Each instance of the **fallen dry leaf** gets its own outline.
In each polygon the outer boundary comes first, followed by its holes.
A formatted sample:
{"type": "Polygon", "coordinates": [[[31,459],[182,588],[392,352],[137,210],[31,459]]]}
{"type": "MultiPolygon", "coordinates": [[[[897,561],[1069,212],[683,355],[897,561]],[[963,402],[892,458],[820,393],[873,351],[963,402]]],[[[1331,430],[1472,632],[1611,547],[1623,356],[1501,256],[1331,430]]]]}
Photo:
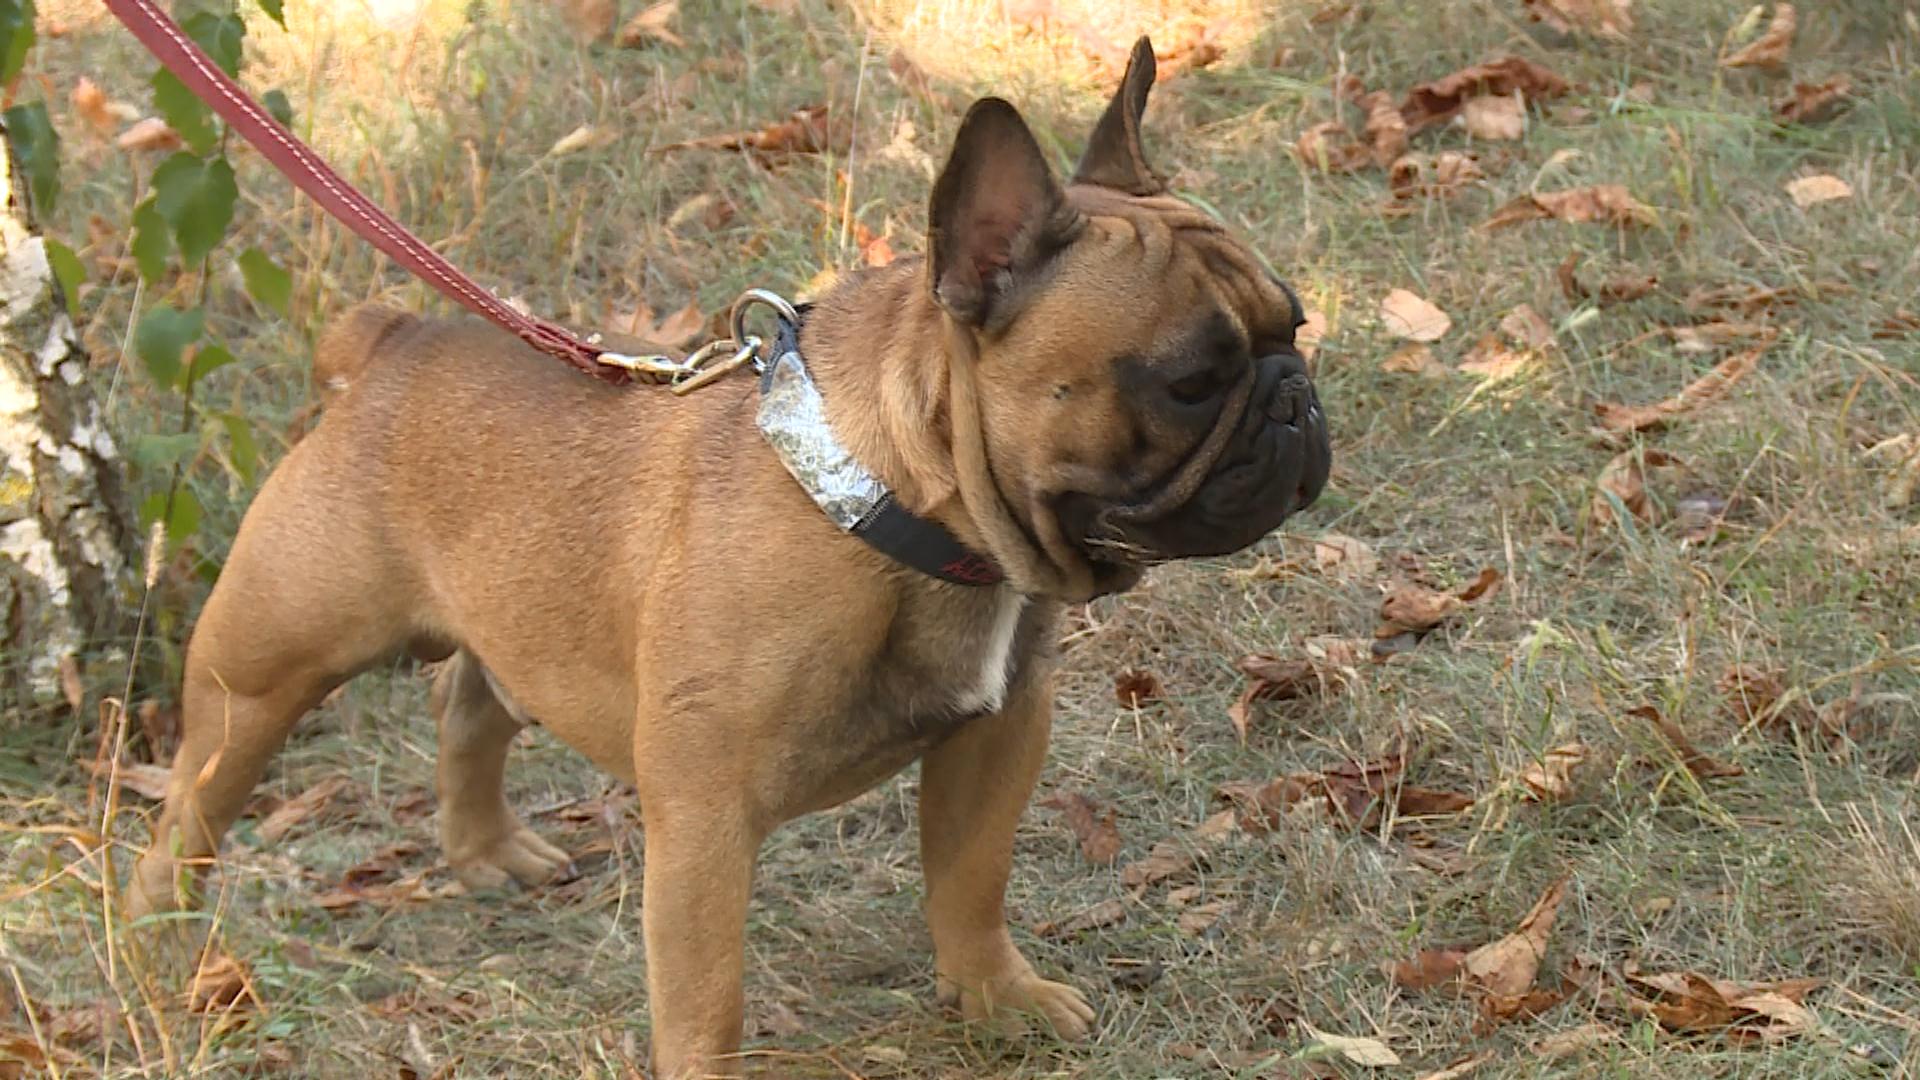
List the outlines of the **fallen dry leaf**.
{"type": "Polygon", "coordinates": [[[687,42],[671,29],[670,24],[678,12],[678,0],[663,0],[639,11],[620,28],[616,38],[617,44],[624,48],[637,48],[656,41],[675,48],[683,47],[687,42]]]}
{"type": "Polygon", "coordinates": [[[1040,806],[1059,810],[1079,843],[1083,855],[1090,862],[1101,865],[1111,864],[1118,855],[1122,842],[1116,826],[1116,813],[1113,808],[1100,804],[1084,793],[1055,793],[1039,802],[1040,806]]]}
{"type": "Polygon", "coordinates": [[[1702,287],[1691,291],[1682,303],[1690,313],[1713,309],[1733,309],[1748,315],[1778,306],[1795,302],[1796,296],[1789,287],[1739,283],[1731,283],[1726,285],[1702,287]]]}
{"type": "Polygon", "coordinates": [[[1397,791],[1396,808],[1398,815],[1405,817],[1422,817],[1443,816],[1461,812],[1472,807],[1476,800],[1472,797],[1461,793],[1408,785],[1404,785],[1397,791]]]}
{"type": "Polygon", "coordinates": [[[1648,296],[1658,287],[1659,279],[1656,274],[1632,273],[1613,277],[1603,282],[1597,292],[1597,296],[1602,305],[1630,302],[1648,296]]]}
{"type": "Polygon", "coordinates": [[[1509,95],[1484,95],[1467,99],[1461,110],[1461,119],[1467,132],[1474,138],[1492,141],[1514,141],[1524,138],[1527,125],[1525,96],[1517,92],[1509,95]]]}
{"type": "Polygon", "coordinates": [[[1550,749],[1537,761],[1531,763],[1520,774],[1519,781],[1527,790],[1531,798],[1537,801],[1555,801],[1568,797],[1574,789],[1573,773],[1591,757],[1590,748],[1583,743],[1573,742],[1550,749]]]}
{"type": "Polygon", "coordinates": [[[1906,507],[1920,491],[1920,437],[1912,434],[1901,434],[1882,440],[1867,448],[1862,456],[1867,460],[1892,462],[1884,480],[1881,503],[1885,509],[1897,511],[1906,507]]]}
{"type": "Polygon", "coordinates": [[[1665,328],[1665,332],[1672,338],[1676,351],[1691,354],[1706,354],[1731,344],[1743,344],[1747,342],[1770,343],[1779,336],[1778,327],[1762,323],[1713,321],[1690,326],[1665,328]]]}
{"type": "Polygon", "coordinates": [[[1097,929],[1119,924],[1127,918],[1125,905],[1119,898],[1104,901],[1063,920],[1044,922],[1034,928],[1034,933],[1043,938],[1058,938],[1071,936],[1092,929],[1097,929]]]}
{"type": "Polygon", "coordinates": [[[1568,881],[1563,878],[1549,887],[1521,921],[1513,933],[1474,950],[1463,961],[1462,976],[1468,986],[1484,993],[1502,998],[1520,998],[1532,988],[1547,946],[1558,910],[1564,899],[1568,881]]]}
{"type": "Polygon", "coordinates": [[[1304,360],[1312,360],[1318,352],[1318,348],[1328,331],[1328,322],[1323,312],[1316,308],[1308,307],[1301,314],[1305,321],[1295,329],[1295,340],[1296,348],[1304,360]]]}
{"type": "Polygon", "coordinates": [[[1650,1016],[1671,1030],[1683,1032],[1724,1031],[1732,1037],[1776,1042],[1818,1031],[1818,1018],[1802,1003],[1806,995],[1824,982],[1813,978],[1750,983],[1706,977],[1696,972],[1642,973],[1630,963],[1625,970],[1626,979],[1657,994],[1651,1001],[1628,995],[1627,1007],[1637,1015],[1650,1016]]]}
{"type": "Polygon", "coordinates": [[[1395,160],[1389,170],[1389,188],[1396,200],[1410,200],[1416,198],[1449,198],[1485,176],[1473,154],[1456,150],[1443,150],[1433,154],[1406,154],[1395,160]]]}
{"type": "Polygon", "coordinates": [[[644,311],[635,319],[631,333],[645,342],[668,349],[687,345],[704,332],[707,321],[695,301],[690,301],[687,305],[656,323],[646,317],[644,311]]]}
{"type": "Polygon", "coordinates": [[[891,264],[896,257],[893,248],[885,235],[876,235],[866,243],[858,245],[863,265],[873,268],[883,267],[891,264]]]}
{"type": "Polygon", "coordinates": [[[335,776],[314,785],[295,797],[284,802],[259,823],[255,831],[260,839],[267,842],[277,842],[299,824],[324,810],[338,794],[350,785],[346,777],[335,776]]]}
{"type": "Polygon", "coordinates": [[[1782,123],[1803,125],[1821,123],[1831,119],[1843,111],[1850,99],[1851,80],[1843,75],[1818,84],[1796,83],[1788,94],[1776,102],[1773,109],[1774,117],[1782,123]]]}
{"type": "Polygon", "coordinates": [[[1395,288],[1381,301],[1380,310],[1383,326],[1390,336],[1418,342],[1429,343],[1438,340],[1445,335],[1452,325],[1450,317],[1438,307],[1408,290],[1395,288]]]}
{"type": "Polygon", "coordinates": [[[1601,1044],[1617,1040],[1620,1036],[1619,1032],[1611,1026],[1597,1021],[1591,1021],[1577,1027],[1548,1035],[1532,1044],[1532,1050],[1543,1059],[1552,1060],[1573,1055],[1601,1044]]]}
{"type": "Polygon", "coordinates": [[[1596,489],[1590,501],[1588,517],[1589,526],[1597,530],[1615,523],[1614,499],[1618,500],[1634,518],[1645,520],[1651,517],[1652,505],[1646,491],[1646,472],[1647,468],[1680,467],[1683,463],[1678,457],[1664,451],[1650,448],[1640,452],[1626,450],[1613,457],[1602,470],[1596,482],[1596,489]]]}
{"type": "Polygon", "coordinates": [[[1316,538],[1314,542],[1315,564],[1321,573],[1338,581],[1351,582],[1370,579],[1378,573],[1380,566],[1379,557],[1370,546],[1352,537],[1329,531],[1316,538]]]}
{"type": "Polygon", "coordinates": [[[1763,34],[1743,48],[1721,60],[1721,66],[1729,68],[1752,67],[1777,67],[1785,63],[1797,30],[1797,17],[1794,7],[1787,3],[1775,4],[1773,16],[1763,34]]]}
{"type": "Polygon", "coordinates": [[[1372,161],[1377,167],[1386,168],[1406,153],[1409,146],[1409,131],[1404,118],[1388,94],[1383,91],[1377,91],[1360,98],[1357,103],[1368,114],[1361,133],[1372,161]]]}
{"type": "Polygon", "coordinates": [[[589,43],[600,40],[612,32],[618,13],[617,0],[558,0],[562,19],[577,39],[582,42],[589,43]]]}
{"type": "Polygon", "coordinates": [[[1608,432],[1623,433],[1652,430],[1691,413],[1724,397],[1731,388],[1754,370],[1767,346],[1761,345],[1743,351],[1722,361],[1706,374],[1695,380],[1672,397],[1652,404],[1636,406],[1596,403],[1594,409],[1602,428],[1608,432]]]}
{"type": "Polygon", "coordinates": [[[610,144],[618,138],[618,132],[614,129],[587,124],[582,124],[555,142],[548,150],[549,156],[562,156],[588,149],[603,147],[610,144]]]}
{"type": "Polygon", "coordinates": [[[1528,19],[1541,23],[1562,34],[1571,34],[1577,31],[1617,40],[1624,39],[1633,27],[1631,12],[1632,0],[1522,0],[1528,19]]]}
{"type": "Polygon", "coordinates": [[[819,153],[829,150],[844,151],[851,130],[834,115],[831,124],[828,105],[812,105],[794,110],[788,117],[757,130],[718,134],[667,144],[656,148],[656,152],[698,149],[747,152],[772,162],[791,155],[819,153]]]}
{"type": "Polygon", "coordinates": [[[1306,798],[1319,792],[1321,788],[1321,776],[1311,773],[1293,773],[1265,782],[1233,782],[1221,785],[1216,794],[1231,803],[1236,823],[1242,831],[1256,835],[1266,833],[1278,826],[1282,814],[1306,798]]]}
{"type": "MultiPolygon", "coordinates": [[[[170,770],[159,765],[122,760],[118,770],[118,781],[122,790],[156,802],[165,800],[167,793],[170,770]]],[[[102,783],[106,782],[111,772],[111,763],[106,761],[92,762],[93,771],[102,783]]]]}
{"type": "Polygon", "coordinates": [[[1197,857],[1193,853],[1170,841],[1160,841],[1152,847],[1147,856],[1122,868],[1120,874],[1121,883],[1130,888],[1139,888],[1189,873],[1197,865],[1197,857]]]}
{"type": "Polygon", "coordinates": [[[98,136],[107,136],[120,124],[138,120],[139,112],[130,106],[110,100],[102,89],[90,79],[83,76],[77,80],[69,98],[74,110],[98,136]]]}
{"type": "Polygon", "coordinates": [[[1375,631],[1375,639],[1387,639],[1408,632],[1423,633],[1436,627],[1469,604],[1484,598],[1493,592],[1501,579],[1500,571],[1489,567],[1481,570],[1474,580],[1458,593],[1445,593],[1411,583],[1400,583],[1389,589],[1380,609],[1380,624],[1375,631]]]}
{"type": "Polygon", "coordinates": [[[1163,697],[1163,689],[1158,677],[1149,671],[1137,669],[1127,669],[1118,674],[1115,680],[1115,694],[1120,703],[1129,708],[1137,708],[1163,697]]]}
{"type": "MultiPolygon", "coordinates": [[[[1784,679],[1779,673],[1762,669],[1752,664],[1732,664],[1724,671],[1716,683],[1717,689],[1726,697],[1728,710],[1741,727],[1770,727],[1788,730],[1798,729],[1812,731],[1820,726],[1820,719],[1803,695],[1790,695],[1784,679]]],[[[1844,735],[1844,730],[1830,733],[1844,735]]]]}
{"type": "Polygon", "coordinates": [[[1347,173],[1373,166],[1373,155],[1369,148],[1355,138],[1343,122],[1334,120],[1318,123],[1302,132],[1294,142],[1294,152],[1307,165],[1325,173],[1347,173]]]}
{"type": "Polygon", "coordinates": [[[677,231],[697,221],[704,228],[709,231],[720,229],[732,220],[737,211],[735,204],[725,196],[710,192],[700,192],[683,202],[672,211],[667,220],[668,227],[677,231]]]}
{"type": "Polygon", "coordinates": [[[1234,907],[1230,901],[1217,900],[1195,905],[1181,912],[1175,921],[1178,928],[1189,935],[1198,936],[1204,934],[1215,926],[1234,907]]]}
{"type": "Polygon", "coordinates": [[[1845,181],[1828,173],[1798,178],[1788,183],[1785,189],[1796,206],[1803,210],[1820,203],[1851,198],[1854,193],[1852,187],[1845,181]]]}
{"type": "Polygon", "coordinates": [[[1744,769],[1738,765],[1716,761],[1698,750],[1675,723],[1654,706],[1639,706],[1628,710],[1628,715],[1648,721],[1660,736],[1675,750],[1685,768],[1697,778],[1704,779],[1744,775],[1744,769]]]}
{"type": "Polygon", "coordinates": [[[1486,1051],[1461,1058],[1438,1070],[1424,1074],[1416,1080],[1460,1080],[1496,1058],[1494,1052],[1486,1051]]]}
{"type": "Polygon", "coordinates": [[[1471,949],[1463,947],[1422,950],[1412,960],[1397,962],[1392,969],[1392,979],[1398,985],[1408,990],[1425,991],[1453,981],[1458,977],[1471,949]]]}
{"type": "Polygon", "coordinates": [[[245,966],[233,957],[209,948],[202,954],[186,994],[188,1010],[193,1013],[224,1013],[247,1009],[258,1009],[262,1003],[245,966]]]}
{"type": "Polygon", "coordinates": [[[1530,305],[1522,303],[1505,315],[1500,322],[1500,329],[1511,339],[1530,348],[1543,350],[1554,346],[1556,342],[1551,324],[1530,305]]]}
{"type": "Polygon", "coordinates": [[[1502,382],[1518,377],[1534,365],[1539,356],[1533,350],[1509,348],[1497,335],[1489,333],[1481,336],[1456,367],[1461,372],[1478,376],[1489,382],[1502,382]]]}
{"type": "Polygon", "coordinates": [[[1448,371],[1445,365],[1440,363],[1429,346],[1423,343],[1413,342],[1399,347],[1382,362],[1382,369],[1389,372],[1421,375],[1427,377],[1444,377],[1448,371]]]}
{"type": "Polygon", "coordinates": [[[1479,227],[1490,230],[1532,220],[1555,219],[1570,223],[1603,223],[1621,227],[1651,225],[1655,219],[1653,209],[1635,200],[1623,185],[1607,184],[1570,189],[1558,192],[1529,194],[1511,201],[1498,209],[1479,227]]]}
{"type": "Polygon", "coordinates": [[[1382,1067],[1399,1065],[1401,1061],[1397,1055],[1383,1043],[1374,1038],[1338,1035],[1320,1031],[1304,1020],[1298,1025],[1314,1042],[1327,1049],[1336,1051],[1352,1063],[1367,1067],[1382,1067]]]}
{"type": "Polygon", "coordinates": [[[123,151],[170,151],[179,149],[183,144],[179,135],[164,121],[156,117],[149,117],[136,121],[117,137],[116,146],[123,151]]]}
{"type": "Polygon", "coordinates": [[[1347,679],[1343,666],[1312,656],[1284,659],[1257,654],[1244,657],[1236,665],[1253,680],[1229,708],[1228,715],[1240,742],[1245,743],[1251,730],[1252,706],[1255,702],[1292,700],[1312,693],[1333,692],[1345,687],[1347,679]]]}
{"type": "Polygon", "coordinates": [[[1552,71],[1519,57],[1510,56],[1463,69],[1436,81],[1415,86],[1400,106],[1410,134],[1450,119],[1476,97],[1513,95],[1516,91],[1524,94],[1526,100],[1538,102],[1557,98],[1571,90],[1571,84],[1552,71]]]}
{"type": "Polygon", "coordinates": [[[932,77],[904,48],[896,47],[889,55],[887,62],[888,72],[895,82],[910,93],[931,103],[944,106],[945,98],[934,86],[932,77]]]}

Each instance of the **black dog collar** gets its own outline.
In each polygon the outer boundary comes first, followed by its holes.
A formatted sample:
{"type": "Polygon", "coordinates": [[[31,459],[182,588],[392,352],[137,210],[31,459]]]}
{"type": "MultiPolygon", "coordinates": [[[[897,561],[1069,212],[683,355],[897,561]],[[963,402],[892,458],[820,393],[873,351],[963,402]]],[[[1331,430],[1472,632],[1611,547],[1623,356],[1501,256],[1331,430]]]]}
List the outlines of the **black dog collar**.
{"type": "Polygon", "coordinates": [[[1005,580],[1002,571],[990,558],[970,550],[943,526],[918,516],[899,505],[892,492],[839,444],[826,420],[823,400],[798,351],[798,323],[782,317],[770,358],[761,373],[761,400],[756,423],[782,463],[834,523],[894,560],[937,579],[964,586],[993,586],[1005,580]]]}

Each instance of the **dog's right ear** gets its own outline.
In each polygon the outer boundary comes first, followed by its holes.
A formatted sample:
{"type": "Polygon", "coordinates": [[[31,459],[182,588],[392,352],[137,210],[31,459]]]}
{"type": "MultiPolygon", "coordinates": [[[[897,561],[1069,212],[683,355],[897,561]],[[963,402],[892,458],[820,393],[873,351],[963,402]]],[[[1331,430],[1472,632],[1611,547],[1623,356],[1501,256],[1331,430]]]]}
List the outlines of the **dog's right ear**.
{"type": "Polygon", "coordinates": [[[933,189],[929,218],[929,271],[934,299],[956,319],[978,328],[1017,309],[1023,284],[1057,251],[1070,242],[1078,229],[1078,215],[1070,209],[1033,135],[1012,105],[996,97],[976,101],[964,119],[947,162],[933,189]]]}

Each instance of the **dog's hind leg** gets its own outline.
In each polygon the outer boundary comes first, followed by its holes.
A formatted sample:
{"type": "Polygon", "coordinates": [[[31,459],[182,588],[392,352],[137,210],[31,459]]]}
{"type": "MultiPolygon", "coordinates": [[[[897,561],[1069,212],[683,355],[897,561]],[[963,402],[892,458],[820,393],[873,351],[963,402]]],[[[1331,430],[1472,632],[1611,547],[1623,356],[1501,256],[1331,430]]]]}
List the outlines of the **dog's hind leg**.
{"type": "Polygon", "coordinates": [[[504,792],[504,768],[510,745],[525,723],[492,683],[480,661],[464,649],[455,653],[436,678],[431,699],[440,739],[437,775],[440,835],[447,861],[469,889],[500,888],[511,879],[529,887],[549,880],[569,864],[568,855],[524,826],[509,807],[504,792]]]}
{"type": "Polygon", "coordinates": [[[150,846],[135,866],[126,907],[131,916],[176,908],[185,899],[181,869],[206,865],[295,723],[331,690],[366,666],[408,645],[410,592],[394,579],[399,570],[378,533],[367,524],[371,513],[329,483],[307,442],[286,459],[256,499],[192,634],[184,665],[182,743],[173,760],[167,797],[150,846]]]}

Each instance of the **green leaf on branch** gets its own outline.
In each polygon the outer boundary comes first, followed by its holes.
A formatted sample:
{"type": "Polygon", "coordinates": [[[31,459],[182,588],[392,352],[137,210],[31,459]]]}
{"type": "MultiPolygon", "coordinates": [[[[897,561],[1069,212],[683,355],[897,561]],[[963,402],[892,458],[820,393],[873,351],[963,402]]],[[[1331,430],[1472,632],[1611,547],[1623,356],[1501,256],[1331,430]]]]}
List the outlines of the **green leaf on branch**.
{"type": "Polygon", "coordinates": [[[190,385],[196,384],[210,373],[236,361],[235,357],[225,348],[216,344],[210,344],[196,351],[188,368],[185,384],[190,385]]]}
{"type": "Polygon", "coordinates": [[[160,68],[151,78],[154,105],[157,112],[196,154],[210,153],[217,147],[217,136],[210,108],[168,71],[160,68]]]}
{"type": "Polygon", "coordinates": [[[11,82],[22,70],[27,53],[35,41],[35,6],[32,0],[0,0],[0,83],[11,82]]]}
{"type": "Polygon", "coordinates": [[[237,258],[247,292],[259,303],[284,317],[289,314],[292,288],[292,275],[257,248],[249,248],[237,258]]]}
{"type": "Polygon", "coordinates": [[[15,106],[4,111],[4,124],[14,155],[28,179],[35,211],[43,216],[54,209],[60,192],[59,173],[59,139],[51,124],[44,102],[36,101],[30,104],[15,106]]]}
{"type": "Polygon", "coordinates": [[[259,5],[264,12],[284,29],[286,29],[286,24],[284,16],[284,0],[258,0],[259,5]]]}
{"type": "Polygon", "coordinates": [[[154,382],[170,388],[178,384],[182,371],[181,357],[186,346],[198,340],[204,330],[204,312],[198,308],[182,312],[168,305],[157,305],[142,317],[134,335],[135,352],[141,358],[154,382]]]}
{"type": "Polygon", "coordinates": [[[231,166],[223,158],[203,161],[184,151],[171,156],[155,170],[151,181],[157,211],[171,226],[183,263],[191,267],[201,262],[222,239],[233,217],[238,191],[231,166]]]}
{"type": "Polygon", "coordinates": [[[203,11],[186,18],[182,27],[208,54],[228,76],[237,76],[242,55],[245,24],[237,14],[203,11]]]}
{"type": "Polygon", "coordinates": [[[135,437],[128,448],[128,456],[141,470],[152,473],[168,470],[191,459],[199,450],[204,442],[199,431],[173,434],[143,434],[135,437]]]}
{"type": "Polygon", "coordinates": [[[197,498],[187,487],[181,486],[175,491],[170,507],[166,492],[156,492],[143,501],[140,512],[142,527],[149,527],[164,516],[169,542],[176,545],[190,538],[198,529],[201,517],[201,508],[197,498]]]}
{"type": "Polygon", "coordinates": [[[165,272],[172,246],[167,224],[156,208],[154,199],[150,197],[137,206],[133,215],[133,232],[130,247],[142,278],[149,284],[156,282],[165,272]]]}
{"type": "Polygon", "coordinates": [[[278,89],[266,91],[261,97],[262,103],[272,117],[284,126],[291,129],[293,122],[293,109],[289,100],[284,92],[278,89]]]}
{"type": "Polygon", "coordinates": [[[258,447],[249,422],[242,416],[236,413],[222,413],[218,417],[225,427],[228,440],[229,456],[235,469],[244,481],[250,484],[254,480],[259,456],[258,447]]]}
{"type": "Polygon", "coordinates": [[[85,266],[71,248],[57,240],[45,237],[44,244],[49,264],[60,290],[70,317],[78,318],[78,296],[80,288],[86,279],[85,266]]]}

